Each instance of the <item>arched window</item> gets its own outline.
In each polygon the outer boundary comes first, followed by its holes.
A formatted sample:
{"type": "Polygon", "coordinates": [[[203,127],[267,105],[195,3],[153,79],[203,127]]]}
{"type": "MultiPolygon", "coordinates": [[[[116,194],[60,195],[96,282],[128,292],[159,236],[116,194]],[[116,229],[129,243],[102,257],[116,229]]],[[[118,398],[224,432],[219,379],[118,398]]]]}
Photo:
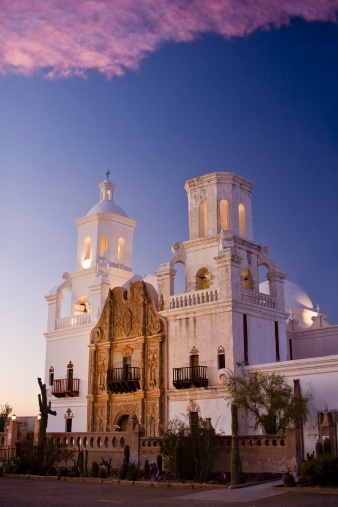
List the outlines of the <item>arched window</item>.
{"type": "Polygon", "coordinates": [[[129,415],[123,415],[119,421],[120,432],[121,431],[126,431],[129,419],[129,415]]]}
{"type": "Polygon", "coordinates": [[[205,268],[201,268],[196,274],[196,290],[201,290],[210,288],[210,278],[208,270],[205,268]]]}
{"type": "Polygon", "coordinates": [[[49,369],[49,385],[52,386],[53,386],[54,376],[54,368],[52,365],[49,369]]]}
{"type": "Polygon", "coordinates": [[[123,268],[125,259],[125,242],[124,238],[119,238],[118,243],[118,263],[120,268],[123,268]]]}
{"type": "Polygon", "coordinates": [[[239,235],[243,237],[246,237],[246,217],[245,208],[243,204],[239,204],[238,208],[239,220],[239,235]]]}
{"type": "Polygon", "coordinates": [[[204,201],[200,203],[199,208],[199,233],[200,237],[204,237],[207,236],[207,203],[204,201]]]}
{"type": "Polygon", "coordinates": [[[91,251],[90,253],[91,245],[91,241],[89,237],[86,237],[84,243],[84,255],[83,268],[86,269],[90,267],[90,259],[91,251]]]}
{"type": "Polygon", "coordinates": [[[220,218],[221,230],[228,230],[229,228],[229,204],[227,200],[223,199],[220,202],[220,218]]]}
{"type": "Polygon", "coordinates": [[[89,308],[88,298],[84,295],[78,299],[78,304],[75,305],[75,311],[78,312],[83,313],[87,313],[89,308]]]}
{"type": "Polygon", "coordinates": [[[100,242],[100,257],[107,257],[107,238],[106,236],[102,236],[100,242]]]}
{"type": "Polygon", "coordinates": [[[253,290],[253,281],[251,273],[248,269],[244,269],[242,273],[242,286],[244,289],[253,290]]]}

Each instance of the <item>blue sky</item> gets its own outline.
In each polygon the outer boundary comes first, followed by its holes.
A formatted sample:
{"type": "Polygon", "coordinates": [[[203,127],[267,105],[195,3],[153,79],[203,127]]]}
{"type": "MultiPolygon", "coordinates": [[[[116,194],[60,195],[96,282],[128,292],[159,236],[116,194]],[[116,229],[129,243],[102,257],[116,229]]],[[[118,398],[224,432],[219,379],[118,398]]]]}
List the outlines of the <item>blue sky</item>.
{"type": "Polygon", "coordinates": [[[338,116],[337,77],[338,35],[337,24],[330,22],[309,22],[296,17],[289,24],[226,39],[215,33],[202,33],[187,42],[166,41],[139,61],[139,69],[124,68],[124,75],[109,77],[99,69],[86,69],[86,77],[76,76],[45,78],[40,68],[27,75],[4,67],[0,76],[0,153],[1,183],[0,188],[2,289],[0,294],[1,326],[0,404],[10,402],[18,416],[38,414],[38,376],[43,376],[47,306],[43,296],[62,281],[62,272],[75,270],[77,232],[75,219],[85,215],[99,199],[98,184],[103,181],[108,167],[116,186],[114,199],[137,223],[134,236],[134,272],[146,275],[170,258],[173,243],[188,239],[187,200],[184,188],[185,180],[215,171],[235,172],[253,182],[253,224],[255,241],[269,246],[271,257],[284,268],[290,280],[300,285],[328,317],[330,324],[338,324],[336,255],[338,244],[335,224],[338,208],[338,116]]]}

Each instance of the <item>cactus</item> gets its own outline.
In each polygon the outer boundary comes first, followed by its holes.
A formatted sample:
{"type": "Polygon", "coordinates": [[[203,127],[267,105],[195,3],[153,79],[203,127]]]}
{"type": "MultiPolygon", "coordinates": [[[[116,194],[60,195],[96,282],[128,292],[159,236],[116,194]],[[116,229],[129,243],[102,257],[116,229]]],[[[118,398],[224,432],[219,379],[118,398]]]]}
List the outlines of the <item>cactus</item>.
{"type": "Polygon", "coordinates": [[[125,445],[124,450],[124,456],[123,463],[120,469],[119,474],[119,478],[121,479],[125,479],[128,469],[130,453],[129,445],[125,445]]]}
{"type": "Polygon", "coordinates": [[[315,445],[315,449],[317,457],[321,456],[323,453],[323,446],[321,441],[317,441],[315,445]]]}
{"type": "Polygon", "coordinates": [[[150,475],[150,470],[149,463],[148,459],[145,460],[144,469],[144,477],[146,480],[149,479],[150,475]]]}
{"type": "Polygon", "coordinates": [[[162,457],[160,453],[158,456],[157,454],[157,461],[158,473],[160,477],[162,474],[162,457]]]}
{"type": "Polygon", "coordinates": [[[331,443],[329,438],[325,438],[324,441],[323,450],[325,454],[330,454],[331,452],[331,443]]]}
{"type": "Polygon", "coordinates": [[[179,438],[175,449],[175,474],[177,482],[182,480],[182,474],[183,454],[183,450],[182,446],[181,441],[179,438]]]}
{"type": "Polygon", "coordinates": [[[80,477],[83,477],[84,473],[83,472],[83,452],[79,447],[78,458],[77,465],[80,477]]]}
{"type": "Polygon", "coordinates": [[[238,424],[237,405],[233,403],[231,406],[231,413],[232,421],[231,425],[232,427],[232,437],[231,460],[231,485],[238,485],[240,482],[240,477],[242,472],[238,441],[238,424]]]}
{"type": "Polygon", "coordinates": [[[88,451],[86,448],[84,455],[84,476],[87,477],[88,477],[88,451]]]}

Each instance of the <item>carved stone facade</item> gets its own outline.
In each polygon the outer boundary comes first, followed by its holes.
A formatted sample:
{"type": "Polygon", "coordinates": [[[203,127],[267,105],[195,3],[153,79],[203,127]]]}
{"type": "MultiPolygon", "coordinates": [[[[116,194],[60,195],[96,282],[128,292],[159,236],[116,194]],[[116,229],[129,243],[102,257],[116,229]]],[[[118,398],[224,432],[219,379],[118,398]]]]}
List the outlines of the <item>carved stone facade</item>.
{"type": "Polygon", "coordinates": [[[110,290],[100,318],[90,335],[90,346],[88,396],[88,431],[110,431],[119,426],[126,416],[134,415],[137,419],[137,423],[143,427],[147,436],[159,436],[163,433],[164,417],[163,409],[165,349],[163,345],[166,339],[166,320],[158,314],[150,290],[142,280],[130,285],[127,291],[119,287],[110,290]]]}

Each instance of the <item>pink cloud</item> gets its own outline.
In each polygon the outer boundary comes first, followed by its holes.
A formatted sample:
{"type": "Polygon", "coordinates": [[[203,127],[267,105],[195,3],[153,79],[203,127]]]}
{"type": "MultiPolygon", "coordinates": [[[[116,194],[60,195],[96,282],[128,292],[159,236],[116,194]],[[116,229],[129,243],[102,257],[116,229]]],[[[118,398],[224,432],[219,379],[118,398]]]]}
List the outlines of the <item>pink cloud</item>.
{"type": "Polygon", "coordinates": [[[227,38],[245,36],[258,29],[278,28],[297,16],[309,21],[337,21],[338,0],[130,0],[0,0],[0,73],[10,72],[27,75],[40,71],[47,77],[86,76],[88,70],[95,69],[109,77],[123,74],[126,69],[137,69],[141,61],[150,53],[156,51],[164,42],[179,42],[190,41],[205,33],[215,33],[227,38]]]}

